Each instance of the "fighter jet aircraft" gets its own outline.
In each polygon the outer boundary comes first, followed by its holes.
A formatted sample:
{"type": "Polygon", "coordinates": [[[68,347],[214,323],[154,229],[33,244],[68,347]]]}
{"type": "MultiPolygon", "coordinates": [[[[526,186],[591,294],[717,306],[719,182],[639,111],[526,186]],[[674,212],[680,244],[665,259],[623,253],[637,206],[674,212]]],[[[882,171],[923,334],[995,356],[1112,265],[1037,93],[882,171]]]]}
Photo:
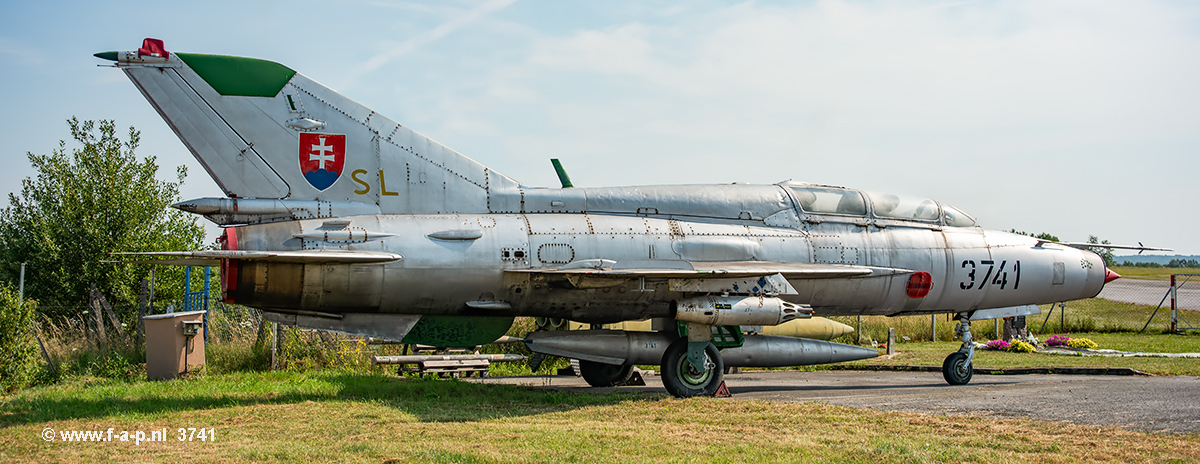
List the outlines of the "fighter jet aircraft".
{"type": "Polygon", "coordinates": [[[168,264],[220,264],[225,301],[260,308],[269,319],[280,323],[438,346],[469,346],[496,340],[518,316],[557,318],[594,325],[597,330],[533,332],[525,342],[533,352],[577,358],[590,384],[610,385],[627,376],[633,364],[661,364],[666,390],[679,397],[715,394],[725,366],[780,366],[836,362],[875,356],[876,350],[816,340],[766,335],[759,329],[813,316],[957,314],[962,347],[944,360],[943,375],[951,385],[970,382],[974,350],[968,321],[1038,313],[1036,305],[1092,297],[1117,275],[1094,253],[1063,244],[981,228],[966,212],[930,199],[805,183],[692,185],[583,188],[528,187],[379,114],[278,63],[253,58],[169,52],[159,40],[147,39],[137,51],[96,53],[123,70],[223,190],[225,197],[187,200],[173,206],[223,225],[222,250],[148,253],[168,264]],[[604,323],[652,319],[654,332],[597,329],[604,323]]]}

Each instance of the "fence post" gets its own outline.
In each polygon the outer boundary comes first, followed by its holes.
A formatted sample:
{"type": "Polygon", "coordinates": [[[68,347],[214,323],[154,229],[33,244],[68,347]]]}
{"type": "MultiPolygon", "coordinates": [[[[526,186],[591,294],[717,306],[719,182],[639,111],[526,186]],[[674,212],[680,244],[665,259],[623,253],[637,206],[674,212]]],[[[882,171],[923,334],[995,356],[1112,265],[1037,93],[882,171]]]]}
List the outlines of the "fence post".
{"type": "Polygon", "coordinates": [[[890,326],[888,330],[887,347],[887,355],[895,355],[895,329],[890,326]]]}
{"type": "Polygon", "coordinates": [[[279,347],[281,346],[281,332],[279,323],[272,323],[273,329],[271,352],[271,370],[277,370],[279,365],[278,358],[279,347]]]}
{"type": "Polygon", "coordinates": [[[208,343],[209,339],[209,321],[210,317],[209,310],[209,297],[211,273],[211,266],[204,266],[203,299],[203,309],[205,312],[203,318],[203,324],[205,343],[208,343]]]}
{"type": "Polygon", "coordinates": [[[142,279],[140,283],[137,326],[137,343],[140,344],[144,341],[144,322],[143,318],[147,315],[148,279],[142,279]]]}
{"type": "Polygon", "coordinates": [[[147,301],[147,314],[153,314],[154,291],[155,287],[155,268],[156,267],[152,266],[150,272],[149,287],[149,291],[147,301]]]}
{"type": "Polygon", "coordinates": [[[121,325],[121,323],[111,306],[103,295],[97,290],[96,294],[100,307],[105,311],[117,334],[127,346],[129,343],[129,339],[121,325]]]}
{"type": "Polygon", "coordinates": [[[98,348],[102,351],[107,351],[108,345],[106,334],[101,313],[103,312],[97,299],[98,291],[94,282],[90,288],[89,309],[94,330],[97,338],[98,348]]]}
{"type": "Polygon", "coordinates": [[[1177,287],[1176,274],[1172,274],[1170,281],[1170,293],[1171,315],[1171,320],[1170,329],[1172,333],[1177,333],[1177,310],[1176,295],[1177,287]]]}

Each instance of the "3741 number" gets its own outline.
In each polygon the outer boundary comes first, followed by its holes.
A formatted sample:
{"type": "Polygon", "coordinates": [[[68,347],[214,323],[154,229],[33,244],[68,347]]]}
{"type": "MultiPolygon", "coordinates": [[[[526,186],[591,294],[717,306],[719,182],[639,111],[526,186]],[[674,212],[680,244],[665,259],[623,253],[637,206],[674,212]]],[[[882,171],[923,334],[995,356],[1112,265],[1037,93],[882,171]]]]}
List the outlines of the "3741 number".
{"type": "MultiPolygon", "coordinates": [[[[987,286],[992,285],[1004,289],[1009,284],[1010,270],[1007,261],[1003,261],[997,266],[994,260],[980,260],[978,266],[974,260],[963,260],[960,267],[967,270],[966,279],[960,282],[960,289],[965,290],[977,289],[982,290],[987,286]],[[978,279],[978,273],[984,271],[984,267],[987,267],[982,279],[978,279]]],[[[1020,280],[1020,260],[1012,263],[1011,270],[1013,274],[1012,285],[1013,290],[1018,289],[1020,280]]]]}

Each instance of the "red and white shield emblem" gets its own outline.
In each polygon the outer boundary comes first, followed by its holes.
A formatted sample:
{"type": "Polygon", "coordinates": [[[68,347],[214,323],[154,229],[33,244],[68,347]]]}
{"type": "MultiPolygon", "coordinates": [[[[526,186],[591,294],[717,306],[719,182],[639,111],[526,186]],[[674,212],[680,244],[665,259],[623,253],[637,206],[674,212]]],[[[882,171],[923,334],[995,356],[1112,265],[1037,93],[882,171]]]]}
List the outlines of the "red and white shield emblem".
{"type": "Polygon", "coordinates": [[[299,164],[301,172],[307,181],[315,188],[322,191],[333,185],[339,178],[343,170],[345,155],[346,135],[332,134],[310,133],[299,133],[299,164]]]}

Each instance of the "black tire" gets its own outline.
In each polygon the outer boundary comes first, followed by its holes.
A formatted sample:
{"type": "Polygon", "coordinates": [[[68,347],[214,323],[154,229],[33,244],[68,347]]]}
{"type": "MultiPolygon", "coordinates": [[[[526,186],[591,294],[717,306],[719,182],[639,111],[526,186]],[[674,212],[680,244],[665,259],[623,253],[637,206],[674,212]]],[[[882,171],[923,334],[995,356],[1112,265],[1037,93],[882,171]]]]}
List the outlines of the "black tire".
{"type": "Polygon", "coordinates": [[[608,387],[624,385],[632,376],[633,369],[633,365],[615,365],[581,360],[579,361],[581,374],[584,380],[592,387],[608,387]]]}
{"type": "Polygon", "coordinates": [[[688,340],[684,338],[675,341],[665,351],[662,362],[662,381],[664,386],[669,393],[678,398],[685,398],[699,396],[714,396],[722,381],[723,375],[723,362],[719,351],[712,343],[708,343],[705,349],[706,355],[715,366],[702,372],[695,370],[687,360],[688,340]]]}
{"type": "Polygon", "coordinates": [[[945,360],[942,368],[944,377],[947,382],[952,385],[965,385],[969,383],[973,375],[973,365],[967,361],[967,355],[960,352],[956,352],[949,355],[945,360]]]}

